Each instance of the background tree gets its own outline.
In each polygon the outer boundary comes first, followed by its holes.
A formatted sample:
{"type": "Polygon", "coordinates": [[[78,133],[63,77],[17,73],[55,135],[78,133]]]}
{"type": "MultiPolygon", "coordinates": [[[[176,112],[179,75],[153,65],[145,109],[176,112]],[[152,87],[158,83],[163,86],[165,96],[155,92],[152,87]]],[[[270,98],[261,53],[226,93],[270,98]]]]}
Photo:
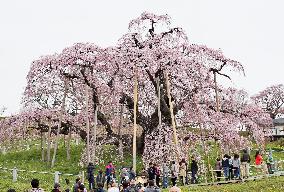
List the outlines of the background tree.
{"type": "Polygon", "coordinates": [[[274,119],[284,114],[284,88],[283,84],[277,84],[279,85],[275,85],[268,87],[254,96],[252,98],[257,105],[261,107],[268,113],[269,113],[271,118],[274,119]]]}

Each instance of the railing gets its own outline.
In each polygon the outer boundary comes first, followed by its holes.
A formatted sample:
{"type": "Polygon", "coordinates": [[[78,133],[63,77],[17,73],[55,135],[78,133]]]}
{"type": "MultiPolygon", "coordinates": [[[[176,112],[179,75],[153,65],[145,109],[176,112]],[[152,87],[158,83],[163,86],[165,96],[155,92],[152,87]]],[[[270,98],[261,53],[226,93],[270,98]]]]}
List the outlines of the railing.
{"type": "Polygon", "coordinates": [[[33,171],[18,169],[15,166],[13,169],[4,167],[0,167],[0,170],[9,171],[11,171],[12,175],[12,180],[13,182],[17,182],[19,175],[20,172],[25,173],[23,172],[29,173],[46,174],[53,175],[54,177],[54,183],[59,183],[60,177],[61,176],[73,176],[80,177],[83,183],[84,181],[85,173],[86,172],[82,171],[78,174],[60,173],[62,172],[56,171],[53,173],[54,172],[40,171],[33,171]]]}

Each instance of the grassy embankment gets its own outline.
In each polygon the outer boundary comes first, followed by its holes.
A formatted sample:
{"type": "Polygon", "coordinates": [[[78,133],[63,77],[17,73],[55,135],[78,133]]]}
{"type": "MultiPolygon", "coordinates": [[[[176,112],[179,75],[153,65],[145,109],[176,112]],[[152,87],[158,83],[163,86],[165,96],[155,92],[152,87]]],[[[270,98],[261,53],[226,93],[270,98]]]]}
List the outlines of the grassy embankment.
{"type": "MultiPolygon", "coordinates": [[[[33,178],[39,178],[41,187],[49,191],[52,189],[54,178],[52,174],[56,171],[63,173],[74,174],[73,176],[61,175],[60,178],[60,182],[63,190],[68,187],[65,183],[65,178],[69,179],[71,183],[69,187],[71,187],[79,172],[86,169],[79,166],[80,155],[84,147],[82,143],[77,146],[73,143],[71,146],[71,160],[66,162],[66,150],[62,143],[60,143],[55,167],[51,169],[47,163],[41,161],[41,153],[39,147],[32,144],[30,150],[16,150],[12,149],[7,152],[7,154],[0,154],[0,166],[10,168],[16,167],[17,169],[24,170],[41,172],[42,171],[46,171],[50,173],[46,174],[26,172],[18,172],[18,181],[14,183],[12,181],[12,171],[0,169],[0,192],[5,191],[9,188],[13,188],[20,192],[30,188],[30,180],[33,178]]],[[[216,186],[205,186],[201,187],[197,186],[188,188],[188,187],[183,188],[183,191],[282,191],[284,178],[280,177],[278,178],[270,178],[266,180],[236,184],[231,184],[216,186]]],[[[101,157],[102,161],[97,169],[103,169],[107,161],[112,160],[117,167],[126,166],[130,166],[132,158],[130,154],[126,157],[124,162],[119,162],[115,153],[111,150],[107,150],[109,148],[113,148],[113,146],[106,146],[106,153],[101,157]]],[[[275,160],[284,159],[283,146],[283,141],[282,141],[267,144],[267,148],[271,148],[274,150],[273,155],[275,160]]],[[[210,161],[213,166],[214,160],[216,155],[216,151],[212,150],[210,161]]],[[[142,170],[141,156],[138,159],[138,170],[142,170]]],[[[252,174],[255,174],[254,169],[252,174]]],[[[253,152],[252,157],[253,159],[253,152]]]]}

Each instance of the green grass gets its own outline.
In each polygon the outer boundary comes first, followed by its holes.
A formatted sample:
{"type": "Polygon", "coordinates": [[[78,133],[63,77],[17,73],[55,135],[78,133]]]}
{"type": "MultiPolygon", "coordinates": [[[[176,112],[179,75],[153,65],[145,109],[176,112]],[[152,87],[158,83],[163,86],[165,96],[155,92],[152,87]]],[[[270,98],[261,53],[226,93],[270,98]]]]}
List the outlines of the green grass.
{"type": "MultiPolygon", "coordinates": [[[[65,178],[69,179],[71,183],[70,188],[80,171],[85,170],[87,168],[79,166],[79,162],[81,154],[84,148],[84,144],[82,143],[77,146],[73,143],[71,146],[71,160],[66,162],[66,149],[63,144],[62,139],[59,148],[54,169],[49,167],[51,166],[46,162],[41,162],[41,152],[38,146],[33,145],[40,142],[38,140],[34,141],[26,141],[25,144],[30,144],[30,150],[25,150],[25,147],[18,147],[18,143],[11,144],[7,154],[0,154],[0,166],[10,168],[16,167],[18,169],[33,171],[46,171],[50,174],[29,173],[25,172],[18,172],[18,181],[14,183],[12,181],[12,171],[0,169],[0,192],[5,191],[10,188],[14,188],[17,191],[24,191],[30,188],[30,182],[32,178],[38,178],[40,181],[40,186],[47,191],[51,191],[53,185],[54,177],[53,173],[56,171],[63,173],[74,174],[73,176],[60,175],[60,182],[63,190],[68,187],[65,183],[65,178]]],[[[248,182],[240,184],[232,184],[217,186],[195,187],[189,187],[190,191],[255,191],[275,191],[281,188],[280,184],[284,181],[284,178],[270,178],[267,180],[252,182],[248,182]]],[[[131,166],[132,162],[132,158],[131,153],[125,153],[125,157],[122,163],[118,158],[117,147],[110,145],[106,145],[103,150],[104,154],[98,154],[101,161],[96,169],[97,172],[100,169],[104,170],[106,165],[109,160],[112,160],[118,169],[123,166],[131,166]]],[[[267,148],[268,150],[270,148],[274,150],[273,154],[274,160],[284,160],[284,155],[282,143],[284,141],[276,141],[278,142],[268,143],[267,148]]],[[[217,149],[212,142],[211,144],[210,163],[214,165],[217,153],[217,149]]],[[[140,172],[143,168],[141,156],[138,156],[137,162],[137,171],[140,172]]],[[[255,151],[251,152],[252,163],[253,165],[255,151]]],[[[203,158],[207,165],[207,157],[203,157],[203,158]]],[[[183,191],[188,191],[188,188],[183,188],[183,191]]],[[[254,168],[252,168],[253,174],[255,174],[254,168]]],[[[202,151],[201,146],[198,150],[202,151]]],[[[284,170],[284,165],[281,169],[284,170]]],[[[209,178],[212,175],[208,175],[209,178]]]]}
{"type": "MultiPolygon", "coordinates": [[[[19,150],[19,147],[15,148],[11,148],[5,155],[0,154],[0,167],[5,167],[11,169],[15,167],[20,170],[24,170],[35,171],[39,172],[46,171],[50,174],[45,174],[25,172],[18,172],[18,181],[14,183],[12,181],[12,171],[0,169],[0,192],[5,191],[10,188],[14,188],[17,191],[24,191],[30,188],[30,181],[34,178],[40,179],[40,186],[47,191],[51,191],[53,186],[54,178],[54,174],[56,170],[64,174],[75,174],[72,176],[60,175],[60,181],[62,189],[72,186],[77,176],[82,170],[86,172],[86,168],[79,165],[80,158],[85,144],[81,144],[77,146],[73,143],[71,146],[71,160],[69,161],[66,160],[66,149],[63,145],[63,142],[61,142],[57,153],[55,166],[51,169],[49,163],[41,161],[41,151],[38,146],[32,145],[31,146],[30,150],[19,150]],[[66,186],[65,179],[69,179],[71,183],[70,186],[66,186]]],[[[106,165],[108,161],[112,160],[117,169],[123,166],[131,167],[132,163],[132,155],[126,155],[123,162],[119,162],[117,151],[115,146],[110,145],[106,145],[104,148],[104,153],[100,157],[101,160],[99,164],[96,168],[96,172],[101,169],[104,170],[106,165]]],[[[137,158],[137,170],[140,171],[144,168],[142,162],[140,155],[137,158]]],[[[30,144],[34,144],[36,142],[31,140],[30,144]]],[[[52,157],[53,152],[52,150],[51,155],[52,157]]]]}
{"type": "MultiPolygon", "coordinates": [[[[217,185],[211,186],[201,186],[185,187],[181,188],[183,192],[234,192],[283,192],[284,190],[284,184],[283,186],[284,181],[284,177],[270,177],[272,178],[255,181],[250,181],[242,183],[232,184],[217,185]]],[[[166,189],[162,191],[164,192],[169,191],[166,189]]]]}

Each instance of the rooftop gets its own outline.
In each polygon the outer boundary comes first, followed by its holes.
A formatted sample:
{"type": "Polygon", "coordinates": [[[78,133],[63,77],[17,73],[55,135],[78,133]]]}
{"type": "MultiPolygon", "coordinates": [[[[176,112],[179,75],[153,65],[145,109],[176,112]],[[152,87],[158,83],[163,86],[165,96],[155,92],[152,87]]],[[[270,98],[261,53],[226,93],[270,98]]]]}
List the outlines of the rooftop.
{"type": "Polygon", "coordinates": [[[273,123],[275,126],[278,125],[284,125],[284,118],[279,118],[277,119],[273,119],[273,123]]]}

